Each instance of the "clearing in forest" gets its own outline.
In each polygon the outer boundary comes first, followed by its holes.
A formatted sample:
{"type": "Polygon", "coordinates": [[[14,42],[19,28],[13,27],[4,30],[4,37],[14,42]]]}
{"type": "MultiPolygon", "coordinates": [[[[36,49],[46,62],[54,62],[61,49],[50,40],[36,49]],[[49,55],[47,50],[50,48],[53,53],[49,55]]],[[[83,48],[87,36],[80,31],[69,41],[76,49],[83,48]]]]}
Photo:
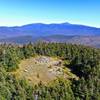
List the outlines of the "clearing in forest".
{"type": "Polygon", "coordinates": [[[48,57],[44,56],[35,56],[37,57],[32,58],[34,57],[21,61],[21,63],[19,65],[19,69],[15,72],[13,73],[15,74],[17,78],[23,78],[27,79],[30,83],[36,84],[40,82],[41,80],[43,83],[47,83],[57,78],[58,77],[63,77],[68,79],[69,78],[78,78],[73,74],[71,73],[69,69],[64,66],[63,65],[63,61],[57,58],[48,57]]]}

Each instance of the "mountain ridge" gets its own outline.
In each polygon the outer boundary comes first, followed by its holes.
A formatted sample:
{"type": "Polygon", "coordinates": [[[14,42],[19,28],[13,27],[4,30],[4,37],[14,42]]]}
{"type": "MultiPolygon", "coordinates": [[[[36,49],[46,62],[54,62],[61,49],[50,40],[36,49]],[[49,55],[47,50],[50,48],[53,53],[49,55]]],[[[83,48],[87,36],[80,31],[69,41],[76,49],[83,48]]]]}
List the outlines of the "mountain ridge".
{"type": "Polygon", "coordinates": [[[19,26],[15,26],[11,27],[1,26],[0,29],[0,38],[11,37],[21,36],[25,36],[30,35],[35,37],[46,36],[59,34],[57,35],[68,35],[66,36],[71,35],[100,35],[100,28],[93,27],[89,26],[74,24],[72,24],[65,22],[67,23],[58,23],[60,24],[56,23],[46,24],[42,23],[38,23],[30,24],[19,26]]]}
{"type": "Polygon", "coordinates": [[[20,26],[6,27],[0,27],[0,43],[5,43],[3,42],[10,43],[24,44],[30,42],[32,42],[33,43],[39,40],[47,42],[57,42],[77,44],[87,45],[96,47],[100,47],[100,28],[93,27],[89,26],[74,24],[73,24],[66,22],[64,23],[53,23],[49,24],[39,23],[29,24],[20,26]]]}

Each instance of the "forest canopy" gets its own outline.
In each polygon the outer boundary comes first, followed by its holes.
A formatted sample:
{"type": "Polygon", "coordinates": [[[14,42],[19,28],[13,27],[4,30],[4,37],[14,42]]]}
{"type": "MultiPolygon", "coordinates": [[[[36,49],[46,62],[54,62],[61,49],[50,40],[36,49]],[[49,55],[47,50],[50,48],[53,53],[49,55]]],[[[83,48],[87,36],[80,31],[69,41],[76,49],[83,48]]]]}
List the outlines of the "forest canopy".
{"type": "Polygon", "coordinates": [[[51,43],[39,42],[34,44],[30,43],[25,45],[18,46],[20,45],[2,44],[0,46],[0,100],[35,100],[37,97],[38,99],[39,100],[99,100],[100,98],[100,49],[79,45],[75,45],[63,43],[51,43]],[[67,61],[71,62],[67,66],[65,62],[65,66],[70,68],[72,72],[78,76],[79,78],[79,80],[69,80],[69,81],[62,78],[57,78],[59,79],[55,80],[47,85],[44,85],[44,84],[40,82],[39,84],[35,85],[31,85],[26,79],[22,79],[18,80],[15,76],[11,74],[11,72],[17,70],[19,67],[19,63],[24,59],[28,59],[28,58],[36,56],[36,55],[40,55],[52,57],[58,57],[65,61],[66,62],[67,61]]]}

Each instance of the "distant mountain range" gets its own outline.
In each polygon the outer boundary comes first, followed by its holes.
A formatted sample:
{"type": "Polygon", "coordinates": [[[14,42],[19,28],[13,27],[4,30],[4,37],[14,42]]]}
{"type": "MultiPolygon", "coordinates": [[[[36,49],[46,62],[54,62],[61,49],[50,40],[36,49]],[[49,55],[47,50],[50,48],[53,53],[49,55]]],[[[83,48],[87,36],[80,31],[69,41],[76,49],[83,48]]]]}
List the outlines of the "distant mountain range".
{"type": "Polygon", "coordinates": [[[34,42],[40,40],[48,42],[61,42],[72,43],[88,45],[98,47],[100,47],[100,28],[93,27],[81,25],[67,23],[55,24],[48,24],[36,23],[34,24],[30,24],[21,26],[9,27],[0,27],[0,42],[3,43],[1,42],[5,43],[3,42],[12,43],[17,43],[21,44],[31,42],[29,41],[34,42]]]}
{"type": "Polygon", "coordinates": [[[54,24],[47,24],[38,23],[34,24],[30,24],[21,26],[17,27],[19,26],[13,27],[0,27],[0,37],[2,38],[9,37],[24,36],[28,36],[26,35],[31,36],[37,37],[44,36],[57,35],[55,34],[60,35],[100,35],[100,28],[91,27],[82,25],[72,24],[68,23],[54,24]]]}

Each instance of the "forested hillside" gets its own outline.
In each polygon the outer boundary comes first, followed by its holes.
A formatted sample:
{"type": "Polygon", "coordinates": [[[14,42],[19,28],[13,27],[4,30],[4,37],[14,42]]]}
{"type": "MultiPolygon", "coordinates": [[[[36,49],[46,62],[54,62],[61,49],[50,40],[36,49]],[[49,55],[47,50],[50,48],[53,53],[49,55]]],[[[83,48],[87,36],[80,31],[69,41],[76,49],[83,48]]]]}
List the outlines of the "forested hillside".
{"type": "Polygon", "coordinates": [[[48,43],[49,42],[50,42],[53,43],[51,42],[58,43],[66,43],[77,44],[78,45],[79,44],[87,46],[92,46],[93,47],[100,48],[100,36],[99,35],[97,36],[88,36],[74,35],[66,36],[68,35],[50,35],[48,36],[39,37],[29,36],[21,36],[8,38],[0,39],[0,43],[3,44],[1,43],[14,44],[25,44],[30,43],[28,42],[34,43],[38,41],[44,41],[48,43]]]}
{"type": "Polygon", "coordinates": [[[30,43],[26,45],[21,46],[17,45],[11,45],[1,44],[0,47],[0,100],[100,100],[100,49],[93,48],[80,45],[75,45],[63,43],[53,43],[37,42],[39,43],[32,44],[30,43]],[[25,79],[17,79],[15,75],[11,74],[19,68],[19,65],[22,60],[37,56],[38,55],[53,57],[57,57],[63,60],[64,60],[66,68],[67,66],[72,72],[72,73],[76,74],[79,78],[78,80],[74,79],[67,80],[63,78],[59,78],[47,84],[46,85],[41,82],[38,84],[31,84],[25,79]],[[68,61],[69,63],[69,64],[67,63],[68,61]]]}

